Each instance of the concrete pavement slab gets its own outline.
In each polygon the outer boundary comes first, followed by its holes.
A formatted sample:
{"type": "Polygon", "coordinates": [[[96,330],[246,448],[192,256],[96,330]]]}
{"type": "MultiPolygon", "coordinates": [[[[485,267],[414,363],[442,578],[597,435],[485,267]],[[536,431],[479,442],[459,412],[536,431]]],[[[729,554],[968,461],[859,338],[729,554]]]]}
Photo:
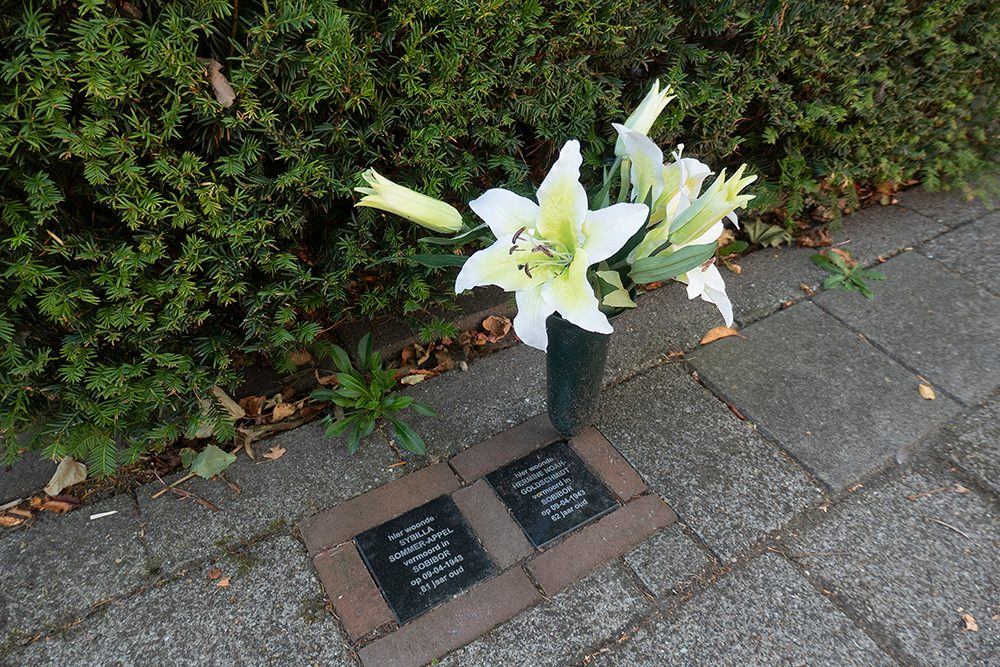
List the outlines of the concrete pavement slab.
{"type": "Polygon", "coordinates": [[[688,357],[705,382],[834,489],[839,489],[887,462],[892,455],[959,411],[960,407],[943,395],[933,402],[922,399],[917,392],[918,378],[812,304],[805,301],[742,330],[743,338],[731,337],[717,341],[688,357]]]}
{"type": "Polygon", "coordinates": [[[812,485],[802,471],[733,414],[675,364],[667,364],[604,392],[597,426],[653,488],[675,509],[681,520],[701,536],[710,547],[728,561],[766,533],[775,530],[807,506],[822,499],[819,490],[812,485]]]}
{"type": "Polygon", "coordinates": [[[85,614],[97,603],[137,588],[148,581],[145,551],[141,541],[134,501],[130,495],[122,494],[63,515],[40,513],[32,525],[4,531],[0,536],[0,560],[2,575],[0,590],[0,638],[11,632],[31,632],[49,624],[57,624],[85,614]],[[112,511],[117,513],[97,520],[90,520],[91,515],[112,511]]]}
{"type": "Polygon", "coordinates": [[[993,665],[1000,654],[1000,622],[992,619],[1000,612],[1000,514],[997,506],[973,491],[957,492],[956,480],[944,474],[923,472],[912,469],[899,470],[887,483],[859,490],[812,525],[803,526],[799,538],[791,540],[808,572],[885,635],[893,637],[907,657],[903,663],[931,665],[993,665]],[[978,632],[969,631],[961,615],[968,612],[978,624],[978,632]]]}
{"type": "Polygon", "coordinates": [[[712,588],[700,593],[661,620],[644,626],[620,645],[599,656],[595,664],[602,667],[648,665],[894,665],[877,645],[779,556],[768,554],[725,576],[712,588]]]}
{"type": "Polygon", "coordinates": [[[983,398],[1000,384],[1000,299],[977,289],[964,279],[955,275],[936,262],[914,252],[907,252],[896,257],[878,267],[887,274],[887,280],[874,286],[875,299],[865,299],[856,293],[839,290],[826,291],[816,297],[816,303],[826,309],[936,385],[969,404],[983,398]]]}
{"type": "Polygon", "coordinates": [[[446,458],[457,453],[467,447],[500,433],[545,411],[545,356],[543,352],[524,345],[519,345],[474,362],[474,372],[453,371],[408,389],[406,393],[433,406],[439,413],[438,417],[407,416],[405,420],[424,437],[430,455],[446,458]]]}
{"type": "Polygon", "coordinates": [[[193,568],[182,577],[111,605],[80,625],[22,648],[11,656],[13,664],[114,666],[155,665],[163,667],[205,665],[229,666],[254,665],[282,667],[286,665],[323,665],[327,667],[343,667],[356,665],[345,647],[339,630],[323,606],[323,595],[301,544],[288,536],[272,539],[238,555],[193,568]],[[221,571],[217,579],[209,579],[212,568],[221,571]],[[226,587],[220,587],[224,577],[230,578],[226,587]]]}
{"type": "Polygon", "coordinates": [[[995,395],[986,404],[958,417],[951,422],[936,435],[931,446],[935,451],[946,453],[952,461],[978,480],[979,483],[1000,497],[1000,396],[995,395]]]}
{"type": "Polygon", "coordinates": [[[32,494],[38,492],[46,486],[56,469],[57,464],[50,460],[42,458],[33,452],[27,452],[22,459],[8,469],[0,464],[0,505],[16,499],[26,498],[32,494]]]}
{"type": "Polygon", "coordinates": [[[662,603],[669,600],[694,580],[699,574],[711,566],[712,561],[675,524],[657,533],[648,540],[624,556],[625,562],[637,575],[645,587],[657,597],[662,603]]]}
{"type": "Polygon", "coordinates": [[[995,295],[1000,296],[1000,219],[1000,212],[993,212],[979,220],[956,229],[929,241],[918,248],[921,253],[940,262],[979,287],[995,295]]]}
{"type": "Polygon", "coordinates": [[[620,565],[611,564],[545,602],[525,612],[468,645],[450,654],[437,663],[441,667],[504,665],[531,665],[535,667],[549,667],[578,661],[582,654],[614,638],[652,609],[620,565]]]}
{"type": "Polygon", "coordinates": [[[949,229],[947,224],[927,217],[902,206],[873,206],[856,212],[844,218],[841,229],[834,232],[834,240],[863,265],[873,264],[881,257],[888,257],[940,234],[949,229]]]}
{"type": "Polygon", "coordinates": [[[179,499],[168,494],[154,500],[150,497],[162,486],[158,483],[146,485],[137,490],[141,518],[150,548],[151,566],[166,574],[187,563],[217,554],[228,545],[237,544],[263,532],[289,531],[292,523],[306,515],[348,499],[402,476],[399,468],[388,468],[395,460],[382,440],[374,436],[365,441],[356,455],[347,455],[342,440],[327,438],[317,424],[298,428],[258,444],[258,464],[242,455],[224,474],[242,489],[238,495],[222,481],[194,479],[179,487],[210,501],[219,511],[209,510],[190,499],[179,499]],[[276,460],[264,460],[261,455],[272,447],[285,447],[286,453],[276,460]]]}
{"type": "Polygon", "coordinates": [[[896,197],[900,206],[910,209],[937,222],[953,227],[969,221],[977,219],[987,214],[990,210],[980,198],[969,199],[965,193],[956,191],[938,192],[931,192],[922,187],[916,187],[897,193],[896,197]]]}

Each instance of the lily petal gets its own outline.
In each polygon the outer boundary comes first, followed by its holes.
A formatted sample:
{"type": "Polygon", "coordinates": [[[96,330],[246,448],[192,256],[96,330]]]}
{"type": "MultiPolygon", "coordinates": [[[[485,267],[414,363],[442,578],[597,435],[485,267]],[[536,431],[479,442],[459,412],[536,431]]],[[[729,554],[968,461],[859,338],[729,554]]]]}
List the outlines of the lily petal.
{"type": "Polygon", "coordinates": [[[537,287],[530,289],[519,291],[515,295],[518,311],[513,323],[516,334],[525,344],[544,351],[547,347],[547,333],[545,323],[547,317],[553,313],[555,309],[548,305],[542,295],[542,287],[537,287]]]}
{"type": "Polygon", "coordinates": [[[510,256],[510,246],[509,239],[500,239],[489,247],[473,254],[464,264],[456,279],[455,290],[457,294],[476,286],[495,285],[506,291],[511,291],[527,289],[544,281],[545,277],[541,275],[528,276],[518,265],[517,261],[510,256]]]}
{"type": "Polygon", "coordinates": [[[496,238],[502,240],[509,238],[521,228],[534,229],[540,208],[531,200],[504,189],[495,188],[487,191],[477,198],[469,202],[470,207],[490,228],[496,238]]]}
{"type": "Polygon", "coordinates": [[[590,259],[591,264],[603,261],[616,253],[646,222],[648,215],[648,207],[642,204],[619,203],[603,209],[588,212],[582,230],[585,238],[582,249],[590,259]]]}
{"type": "Polygon", "coordinates": [[[568,250],[574,249],[588,209],[588,205],[586,191],[579,181],[582,160],[579,141],[571,140],[564,145],[557,160],[537,190],[537,196],[540,208],[537,225],[540,238],[560,243],[568,250]]]}
{"type": "Polygon", "coordinates": [[[648,200],[655,203],[660,197],[664,190],[663,161],[663,154],[660,148],[641,132],[629,129],[623,125],[613,124],[619,135],[631,164],[630,179],[632,183],[632,191],[631,195],[633,200],[642,203],[648,200]]]}
{"type": "Polygon", "coordinates": [[[600,333],[612,333],[613,329],[607,318],[599,309],[599,302],[587,277],[587,271],[591,261],[585,251],[578,250],[571,264],[562,274],[543,285],[541,292],[547,304],[560,314],[563,318],[584,329],[600,333]]]}
{"type": "Polygon", "coordinates": [[[689,299],[694,299],[700,296],[702,300],[715,304],[724,318],[726,326],[731,326],[733,322],[733,310],[731,302],[726,293],[724,281],[716,265],[711,264],[704,269],[699,268],[688,272],[681,280],[687,282],[687,294],[689,299]]]}

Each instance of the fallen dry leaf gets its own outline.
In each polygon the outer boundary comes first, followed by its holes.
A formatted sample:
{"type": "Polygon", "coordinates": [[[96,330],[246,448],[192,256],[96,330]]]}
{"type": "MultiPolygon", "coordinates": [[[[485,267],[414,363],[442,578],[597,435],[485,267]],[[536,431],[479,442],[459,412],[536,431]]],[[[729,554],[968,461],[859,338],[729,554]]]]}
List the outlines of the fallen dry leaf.
{"type": "Polygon", "coordinates": [[[85,481],[87,476],[87,467],[83,464],[76,461],[71,457],[65,457],[60,462],[55,472],[47,485],[44,489],[45,493],[50,496],[57,496],[66,488],[85,481]]]}
{"type": "Polygon", "coordinates": [[[844,261],[848,268],[853,268],[857,267],[858,263],[853,257],[849,251],[844,250],[840,248],[831,248],[831,252],[835,253],[841,257],[844,261]]]}
{"type": "Polygon", "coordinates": [[[270,449],[270,450],[263,454],[263,458],[269,460],[276,460],[281,458],[285,454],[287,450],[281,447],[275,446],[270,449]]]}
{"type": "Polygon", "coordinates": [[[42,502],[39,509],[41,509],[57,513],[65,513],[74,510],[80,504],[78,503],[74,504],[63,500],[50,499],[42,502]]]}
{"type": "Polygon", "coordinates": [[[218,580],[215,584],[216,587],[224,588],[230,586],[231,578],[229,575],[218,580]]]}
{"type": "Polygon", "coordinates": [[[288,417],[292,416],[296,411],[295,405],[288,403],[279,403],[275,405],[272,414],[272,421],[274,422],[281,421],[288,417]]]}
{"type": "Polygon", "coordinates": [[[233,420],[237,420],[247,416],[244,408],[230,397],[224,390],[217,386],[213,386],[211,390],[217,401],[225,410],[233,420]]]}
{"type": "Polygon", "coordinates": [[[491,315],[485,318],[482,323],[483,329],[490,334],[491,342],[495,342],[509,334],[512,324],[510,319],[500,316],[491,315]]]}
{"type": "Polygon", "coordinates": [[[7,527],[15,527],[19,525],[25,521],[25,519],[15,517],[6,515],[0,515],[0,526],[7,527]]]}
{"type": "Polygon", "coordinates": [[[308,365],[312,363],[313,359],[309,352],[305,350],[300,349],[292,351],[289,355],[289,359],[294,366],[300,367],[308,365]]]}
{"type": "Polygon", "coordinates": [[[965,629],[972,632],[976,632],[980,629],[976,620],[972,615],[967,612],[961,613],[961,617],[965,625],[965,629]]]}
{"type": "Polygon", "coordinates": [[[833,242],[829,232],[826,228],[815,228],[806,235],[797,238],[797,243],[800,247],[813,248],[831,246],[833,242]]]}
{"type": "Polygon", "coordinates": [[[239,400],[239,405],[245,412],[246,416],[253,417],[259,416],[266,401],[266,397],[260,396],[247,396],[239,400]]]}
{"type": "Polygon", "coordinates": [[[814,290],[806,283],[799,283],[799,289],[803,291],[806,296],[811,296],[814,294],[814,290]]]}
{"type": "Polygon", "coordinates": [[[918,387],[918,391],[921,397],[926,400],[936,400],[936,394],[932,387],[926,384],[921,383],[918,387]]]}
{"type": "Polygon", "coordinates": [[[400,379],[400,382],[405,385],[413,385],[417,384],[421,382],[425,379],[425,376],[421,374],[414,374],[412,375],[408,375],[400,379]]]}
{"type": "Polygon", "coordinates": [[[724,266],[733,273],[738,274],[742,274],[742,267],[736,263],[730,262],[724,262],[724,266]]]}
{"type": "Polygon", "coordinates": [[[711,328],[700,341],[700,345],[707,345],[720,339],[733,336],[739,336],[738,331],[732,328],[723,326],[711,328]]]}
{"type": "Polygon", "coordinates": [[[207,573],[207,578],[212,581],[219,579],[222,575],[222,571],[217,568],[211,568],[207,573]]]}

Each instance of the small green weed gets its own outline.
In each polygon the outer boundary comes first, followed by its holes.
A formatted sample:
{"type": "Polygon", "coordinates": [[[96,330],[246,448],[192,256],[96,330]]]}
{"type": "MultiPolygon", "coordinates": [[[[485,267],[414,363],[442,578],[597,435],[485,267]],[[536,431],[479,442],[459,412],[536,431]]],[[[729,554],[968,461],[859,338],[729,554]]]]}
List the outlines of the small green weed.
{"type": "Polygon", "coordinates": [[[380,354],[372,350],[371,334],[366,334],[358,344],[359,367],[355,368],[345,350],[339,346],[332,346],[331,355],[338,370],[336,374],[337,386],[332,389],[321,389],[313,392],[312,397],[318,400],[329,400],[345,412],[340,418],[327,417],[322,421],[327,437],[334,437],[348,432],[348,451],[352,454],[356,452],[361,440],[374,432],[382,420],[389,421],[395,433],[396,440],[404,450],[423,455],[426,451],[424,442],[419,434],[396,416],[407,407],[424,416],[438,416],[430,406],[393,391],[396,384],[396,370],[384,368],[380,354]]]}
{"type": "Polygon", "coordinates": [[[872,280],[885,280],[887,275],[878,271],[861,268],[849,252],[834,248],[829,254],[821,252],[812,256],[813,263],[832,274],[822,282],[823,289],[830,289],[839,288],[848,291],[857,291],[870,300],[874,297],[874,293],[865,281],[872,280]]]}

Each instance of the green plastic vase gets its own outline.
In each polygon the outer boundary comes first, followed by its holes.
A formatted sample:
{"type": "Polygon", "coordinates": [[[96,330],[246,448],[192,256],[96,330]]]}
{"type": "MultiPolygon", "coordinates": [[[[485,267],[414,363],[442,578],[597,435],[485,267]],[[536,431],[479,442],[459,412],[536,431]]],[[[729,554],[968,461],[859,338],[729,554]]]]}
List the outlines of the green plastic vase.
{"type": "Polygon", "coordinates": [[[546,358],[547,384],[547,408],[550,421],[560,434],[568,438],[579,433],[592,424],[599,401],[610,338],[609,334],[591,332],[574,325],[557,314],[552,314],[545,320],[548,339],[546,358]]]}

